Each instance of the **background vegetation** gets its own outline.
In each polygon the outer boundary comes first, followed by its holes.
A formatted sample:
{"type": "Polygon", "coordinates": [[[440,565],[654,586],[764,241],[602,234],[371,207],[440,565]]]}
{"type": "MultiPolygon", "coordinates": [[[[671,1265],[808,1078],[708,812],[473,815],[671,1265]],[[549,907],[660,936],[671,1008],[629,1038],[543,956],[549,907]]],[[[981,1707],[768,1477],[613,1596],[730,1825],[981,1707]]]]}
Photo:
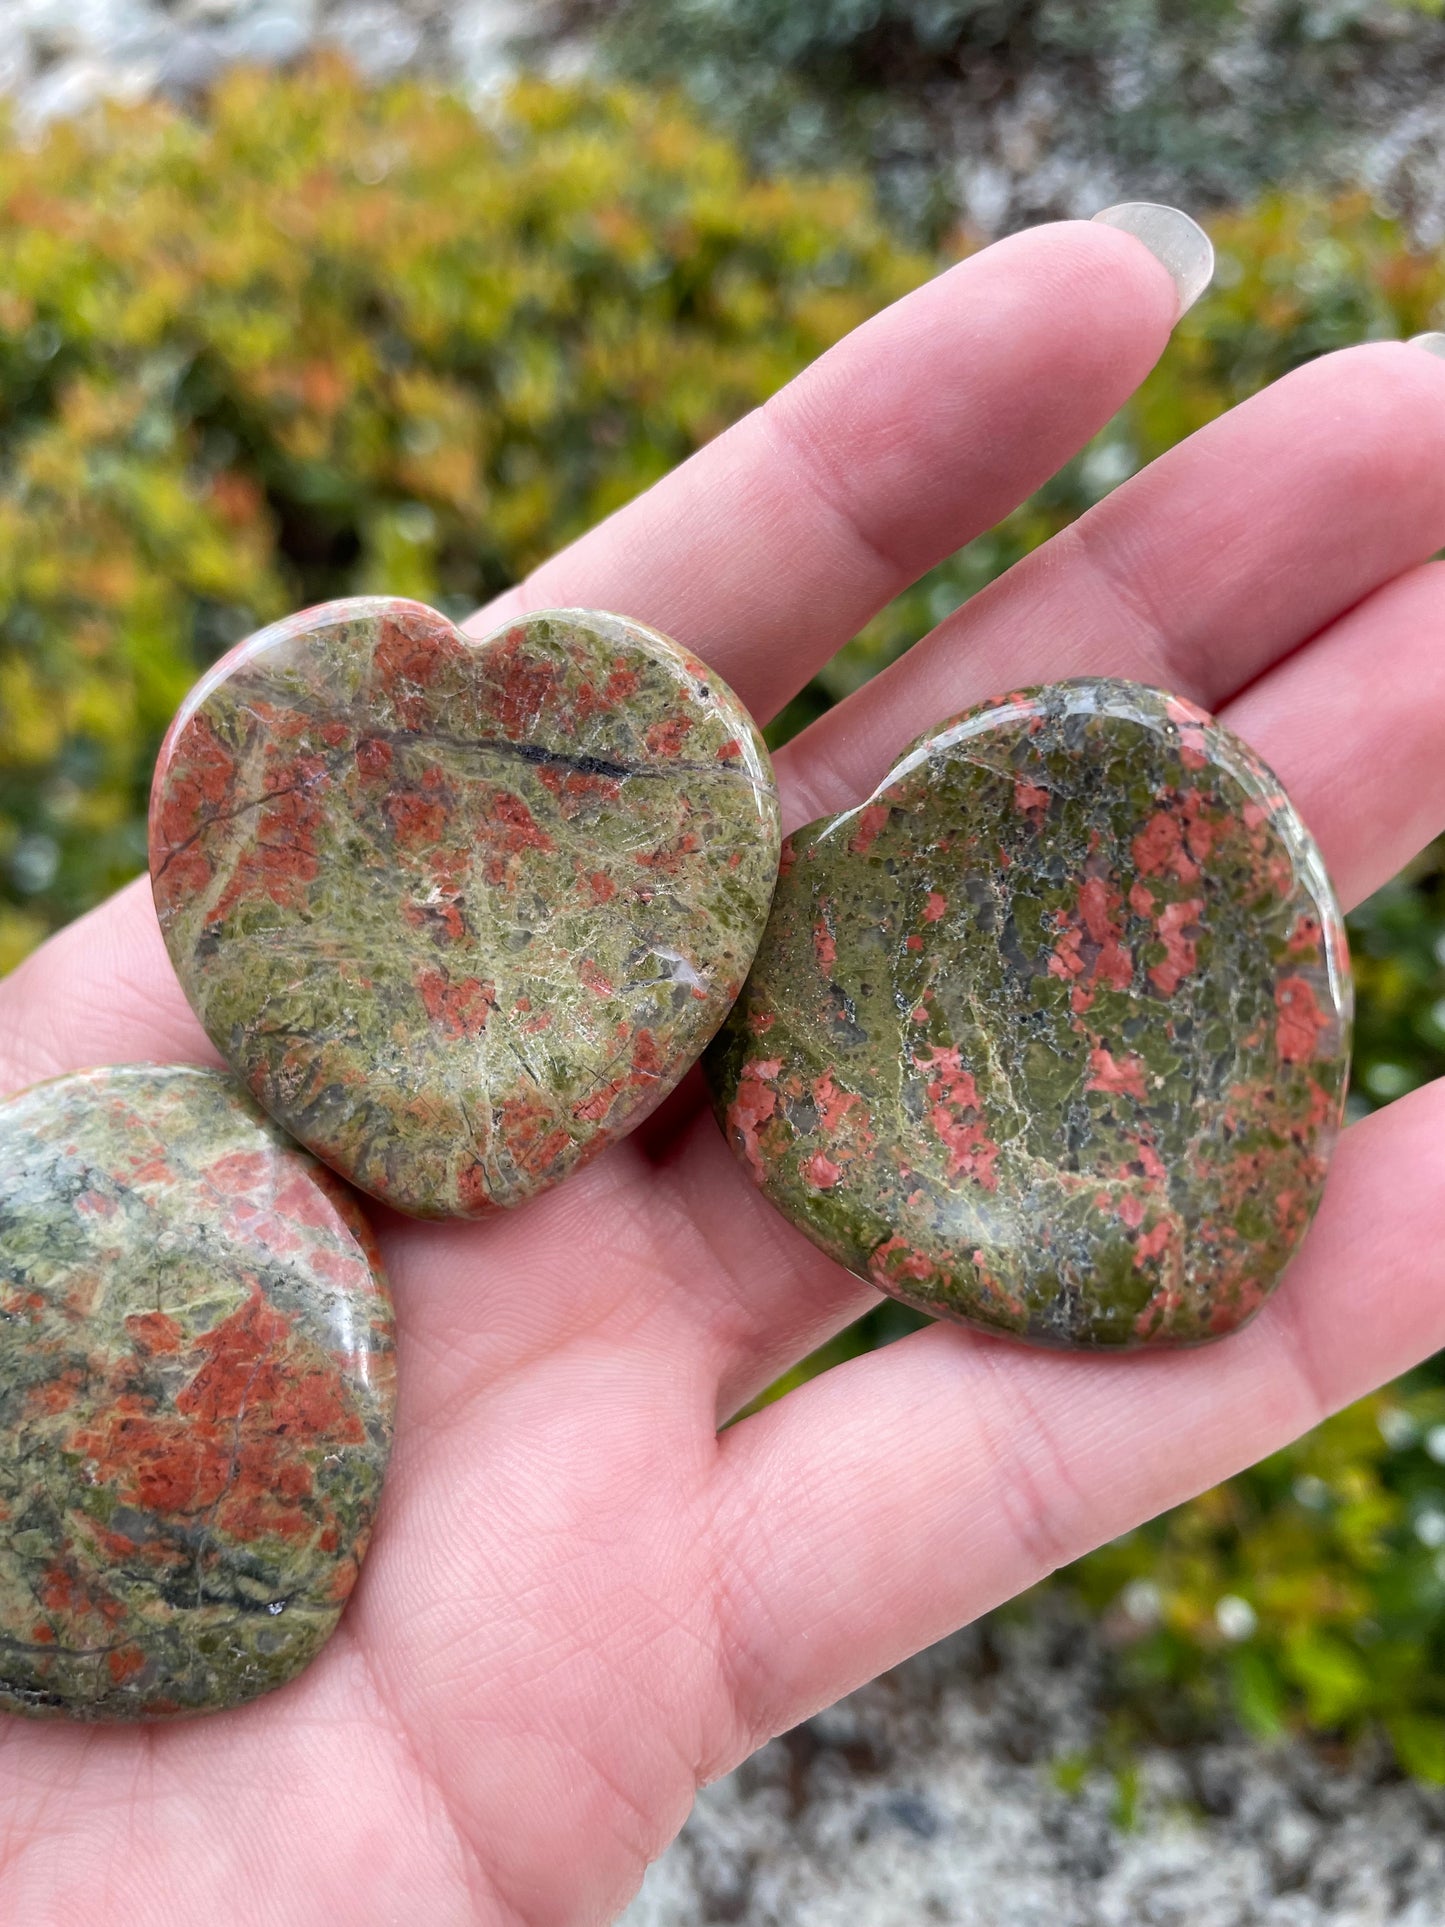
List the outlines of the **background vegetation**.
{"type": "MultiPolygon", "coordinates": [[[[705,130],[677,104],[602,86],[523,85],[485,121],[422,82],[365,91],[342,67],[324,63],[284,79],[234,74],[196,114],[147,105],[55,127],[37,145],[0,137],[0,970],[143,863],[144,792],[160,732],[194,674],[222,648],[277,612],[329,595],[385,587],[464,612],[686,455],[937,262],[891,239],[860,177],[758,177],[730,136],[705,130]]],[[[1437,1363],[1329,1423],[1290,1451],[1087,1560],[1060,1579],[1111,1631],[1121,1721],[1175,1734],[1234,1714],[1264,1733],[1386,1731],[1407,1771],[1445,1781],[1445,1373],[1437,1363]]],[[[889,661],[943,614],[1174,441],[1299,361],[1345,343],[1445,324],[1445,268],[1361,200],[1273,194],[1213,221],[1220,275],[1143,391],[1081,457],[1003,525],[933,572],[851,643],[772,727],[776,742],[889,661]]],[[[1445,1070],[1445,870],[1432,852],[1351,920],[1360,987],[1357,1111],[1445,1070]]],[[[909,1315],[888,1306],[807,1365],[809,1372],[906,1328],[909,1315]]]]}
{"type": "Polygon", "coordinates": [[[1239,203],[1281,180],[1308,173],[1337,187],[1348,184],[1387,132],[1389,153],[1374,155],[1402,207],[1434,226],[1443,219],[1439,195],[1427,178],[1441,131],[1432,109],[1445,77],[1443,0],[997,0],[557,0],[556,24],[592,31],[597,54],[618,74],[649,83],[681,81],[704,114],[729,126],[764,167],[860,165],[873,175],[890,218],[933,241],[963,216],[990,232],[1143,194],[1192,208],[1239,203]]]}
{"type": "Polygon", "coordinates": [[[522,86],[486,128],[457,100],[418,82],[368,92],[337,63],[287,79],[233,73],[198,119],[155,104],[56,125],[37,147],[0,136],[0,966],[144,864],[142,802],[160,732],[200,666],[273,615],[331,595],[377,589],[416,595],[460,616],[679,461],[872,311],[927,274],[928,262],[891,244],[872,215],[862,183],[776,184],[751,179],[733,144],[631,94],[522,86]]]}

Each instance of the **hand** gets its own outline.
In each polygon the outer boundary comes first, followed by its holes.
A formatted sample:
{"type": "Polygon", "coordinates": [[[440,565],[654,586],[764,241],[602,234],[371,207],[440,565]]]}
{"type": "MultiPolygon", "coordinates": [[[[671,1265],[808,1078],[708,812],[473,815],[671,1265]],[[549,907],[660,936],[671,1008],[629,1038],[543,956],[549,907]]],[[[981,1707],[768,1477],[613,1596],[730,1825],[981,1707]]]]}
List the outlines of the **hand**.
{"type": "MultiPolygon", "coordinates": [[[[1248,1331],[1206,1352],[1118,1359],[1034,1353],[939,1325],[827,1374],[719,1436],[719,1422],[875,1300],[761,1201],[716,1130],[694,1076],[650,1125],[557,1190],[512,1215],[476,1225],[383,1225],[399,1312],[401,1397],[395,1456],[373,1553],[340,1631],[314,1668],[286,1690],[222,1717],[140,1730],[0,1722],[0,1892],[12,1927],[81,1918],[109,1927],[214,1919],[238,1927],[592,1923],[611,1919],[686,1814],[695,1791],[769,1736],[1078,1554],[1240,1468],[1445,1342],[1445,1091],[1424,1088],[1346,1133],[1316,1226],[1282,1289],[1248,1331]]],[[[915,733],[991,692],[1088,670],[1159,682],[1220,712],[1275,767],[1319,839],[1347,905],[1385,880],[1445,822],[1445,572],[1427,559],[1445,540],[1445,364],[1413,347],[1375,344],[1317,360],[1193,436],[1014,569],[778,759],[790,825],[857,801],[915,733]]],[[[524,608],[590,603],[655,623],[700,653],[765,718],[902,586],[1016,505],[1111,417],[1165,347],[1176,304],[1169,277],[1137,239],[1107,227],[1070,222],[1017,235],[956,267],[852,335],[769,404],[474,620],[480,632],[524,608]]],[[[141,882],[61,934],[0,986],[0,1090],[98,1062],[215,1060],[179,994],[141,882]]]]}

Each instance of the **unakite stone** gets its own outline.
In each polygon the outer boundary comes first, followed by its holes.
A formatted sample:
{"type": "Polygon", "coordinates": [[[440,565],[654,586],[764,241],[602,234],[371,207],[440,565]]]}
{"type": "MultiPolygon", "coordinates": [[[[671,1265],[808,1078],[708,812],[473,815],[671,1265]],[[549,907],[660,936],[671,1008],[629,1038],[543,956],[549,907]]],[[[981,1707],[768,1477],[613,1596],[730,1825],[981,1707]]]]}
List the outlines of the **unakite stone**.
{"type": "Polygon", "coordinates": [[[707,667],[666,638],[620,617],[577,610],[531,615],[478,642],[417,602],[361,597],[308,610],[249,639],[197,687],[180,712],[160,757],[152,803],[151,867],[160,922],[183,988],[210,1036],[268,1112],[327,1163],[370,1194],[418,1217],[477,1216],[535,1195],[640,1122],[695,1061],[737,995],[762,930],[777,869],[778,807],[767,751],[739,701],[707,667]]]}
{"type": "Polygon", "coordinates": [[[1320,1198],[1346,1083],[1351,993],[1342,923],[1317,849],[1273,776],[1234,734],[1186,701],[1122,681],[1082,680],[1006,696],[939,727],[909,748],[866,804],[798,831],[784,846],[782,880],[748,986],[706,1060],[719,1120],[745,1166],[770,1199],[821,1248],[879,1288],[930,1313],[1044,1345],[1114,1349],[1199,1343],[1231,1331],[1256,1312],[1305,1232],[1320,1198]]]}
{"type": "Polygon", "coordinates": [[[394,1392],[393,1312],[369,1231],[344,1186],[279,1133],[228,1075],[194,1068],[135,1066],[85,1072],[35,1087],[0,1105],[0,1711],[91,1720],[149,1719],[229,1708],[290,1680],[315,1656],[338,1622],[368,1546],[391,1439],[394,1392]]]}

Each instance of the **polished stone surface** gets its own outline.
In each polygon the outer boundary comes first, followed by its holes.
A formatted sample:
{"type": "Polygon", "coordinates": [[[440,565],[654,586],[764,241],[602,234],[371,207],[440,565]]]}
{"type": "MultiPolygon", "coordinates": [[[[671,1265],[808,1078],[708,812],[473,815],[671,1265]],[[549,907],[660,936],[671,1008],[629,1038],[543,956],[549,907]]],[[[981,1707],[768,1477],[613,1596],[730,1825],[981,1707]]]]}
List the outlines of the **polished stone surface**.
{"type": "Polygon", "coordinates": [[[225,1709],[288,1681],[309,1663],[335,1628],[367,1550],[390,1445],[395,1386],[392,1309],[370,1234],[353,1199],[332,1175],[284,1139],[228,1075],[189,1067],[134,1067],[84,1072],[36,1087],[0,1105],[0,1711],[101,1721],[155,1718],[225,1709]]]}
{"type": "Polygon", "coordinates": [[[706,1059],[720,1123],[755,1182],[819,1246],[876,1286],[932,1313],[1045,1345],[1110,1349],[1202,1342],[1235,1329],[1261,1305],[1314,1215],[1341,1115],[1352,1003],[1342,924],[1318,851],[1270,772],[1225,728],[1182,700],[1121,681],[1085,680],[1007,696],[940,727],[905,752],[872,799],[789,838],[771,918],[745,992],[706,1059]]]}
{"type": "Polygon", "coordinates": [[[243,643],[188,698],[161,753],[152,805],[152,874],[161,926],[184,989],[211,1037],[269,1113],[359,1188],[419,1217],[474,1216],[528,1199],[639,1123],[696,1059],[734,1000],[761,934],[776,873],[779,813],[768,754],[742,706],[715,674],[667,639],[623,618],[577,610],[531,615],[478,642],[418,603],[366,597],[305,611],[243,643]]]}

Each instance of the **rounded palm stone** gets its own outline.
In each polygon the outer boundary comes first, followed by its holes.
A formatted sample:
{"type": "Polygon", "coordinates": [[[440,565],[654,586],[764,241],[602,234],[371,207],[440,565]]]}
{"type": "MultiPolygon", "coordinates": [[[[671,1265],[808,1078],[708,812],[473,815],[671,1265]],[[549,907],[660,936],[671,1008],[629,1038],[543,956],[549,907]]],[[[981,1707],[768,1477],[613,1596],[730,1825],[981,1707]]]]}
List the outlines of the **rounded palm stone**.
{"type": "Polygon", "coordinates": [[[640,1122],[695,1061],[737,995],[763,927],[777,869],[779,809],[767,751],[739,701],[712,672],[669,640],[621,617],[578,610],[531,615],[478,642],[417,602],[362,597],[309,609],[250,638],[198,685],[177,716],[160,757],[152,799],[151,868],[159,920],[184,990],[213,1041],[267,1110],[310,1149],[363,1190],[417,1217],[476,1216],[536,1194],[640,1122]]]}
{"type": "Polygon", "coordinates": [[[1259,1307],[1306,1230],[1320,1196],[1346,1083],[1351,994],[1342,923],[1317,849],[1272,775],[1232,732],[1183,700],[1123,681],[1083,680],[1010,695],[941,726],[908,749],[868,802],[789,838],[770,921],[744,993],[705,1061],[719,1119],[743,1163],[771,1200],[820,1247],[883,1291],[934,1314],[1048,1346],[1112,1349],[1198,1343],[1234,1330],[1259,1307]]]}
{"type": "Polygon", "coordinates": [[[308,1664],[335,1628],[368,1545],[391,1440],[394,1393],[393,1311],[371,1238],[355,1203],[335,1178],[283,1137],[227,1075],[188,1067],[136,1066],[85,1072],[35,1087],[0,1105],[0,1711],[91,1720],[149,1719],[230,1708],[289,1680],[308,1664]]]}

